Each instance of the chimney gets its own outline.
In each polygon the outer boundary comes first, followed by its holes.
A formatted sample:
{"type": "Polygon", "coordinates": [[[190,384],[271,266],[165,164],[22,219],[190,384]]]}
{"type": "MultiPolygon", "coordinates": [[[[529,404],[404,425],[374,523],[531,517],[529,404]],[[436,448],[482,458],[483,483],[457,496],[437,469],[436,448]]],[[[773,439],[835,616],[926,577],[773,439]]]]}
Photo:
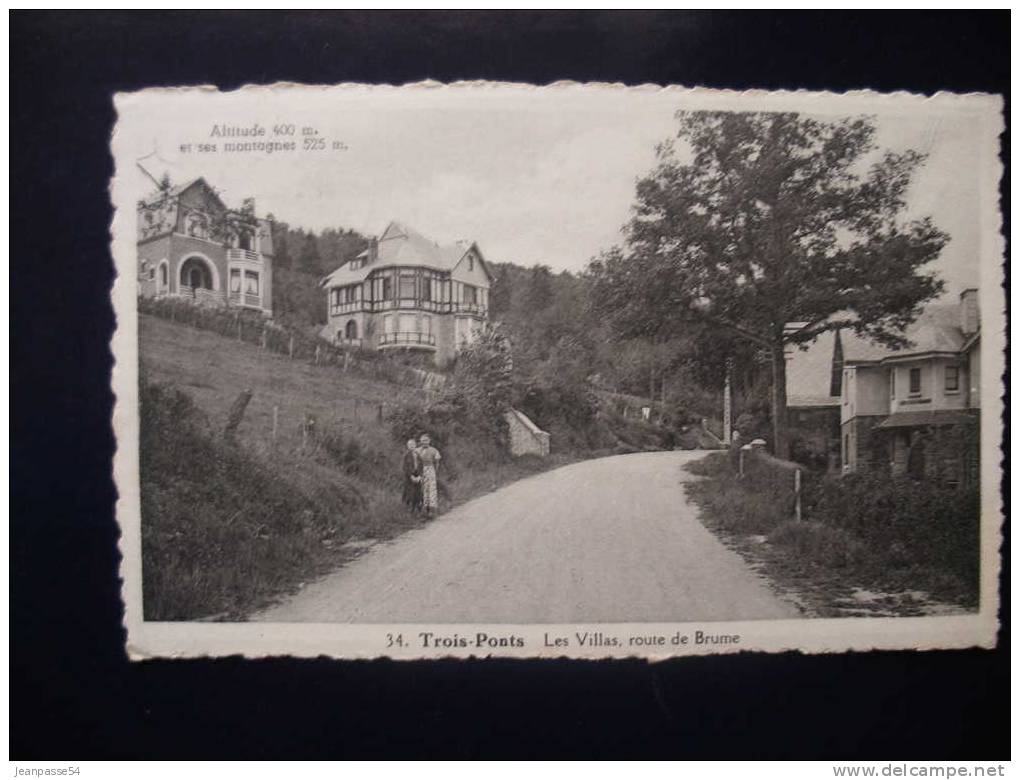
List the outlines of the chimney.
{"type": "Polygon", "coordinates": [[[965,336],[970,336],[977,332],[980,327],[980,315],[978,297],[978,290],[975,288],[968,288],[963,291],[960,296],[960,327],[965,336]]]}

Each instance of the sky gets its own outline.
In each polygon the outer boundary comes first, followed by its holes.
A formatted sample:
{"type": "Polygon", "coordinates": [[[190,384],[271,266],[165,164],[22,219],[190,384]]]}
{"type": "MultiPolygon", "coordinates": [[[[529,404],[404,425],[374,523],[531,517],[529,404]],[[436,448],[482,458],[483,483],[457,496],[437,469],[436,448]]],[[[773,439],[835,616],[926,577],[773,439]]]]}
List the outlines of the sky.
{"type": "MultiPolygon", "coordinates": [[[[401,220],[437,242],[472,238],[490,261],[548,265],[555,270],[581,271],[592,257],[622,240],[621,227],[629,219],[637,180],[654,168],[656,145],[676,134],[675,111],[707,107],[778,108],[774,103],[734,99],[732,94],[709,106],[702,96],[652,89],[546,89],[490,86],[486,88],[432,89],[244,90],[232,93],[165,93],[121,110],[130,152],[170,171],[178,181],[203,175],[232,206],[253,195],[259,212],[307,229],[350,228],[369,235],[379,234],[390,220],[401,220]],[[272,140],[275,126],[295,125],[295,141],[302,146],[301,126],[314,127],[327,149],[268,154],[256,152],[226,153],[222,143],[241,139],[210,137],[214,125],[251,126],[257,122],[272,140]],[[198,153],[198,143],[217,143],[217,152],[198,153]]],[[[916,149],[930,155],[911,185],[907,211],[912,216],[928,215],[952,238],[936,265],[952,296],[974,283],[980,253],[979,210],[980,140],[972,114],[928,102],[911,103],[830,100],[824,104],[806,103],[810,113],[826,119],[866,113],[875,117],[879,147],[895,150],[916,149]]]]}

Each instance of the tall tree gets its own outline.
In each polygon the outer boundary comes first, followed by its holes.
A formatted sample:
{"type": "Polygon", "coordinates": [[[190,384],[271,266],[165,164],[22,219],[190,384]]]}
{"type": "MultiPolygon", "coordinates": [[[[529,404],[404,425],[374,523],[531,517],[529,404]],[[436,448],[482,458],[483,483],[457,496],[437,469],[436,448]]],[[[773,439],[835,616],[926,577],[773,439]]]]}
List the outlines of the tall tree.
{"type": "Polygon", "coordinates": [[[305,236],[302,244],[298,261],[298,269],[306,273],[313,274],[320,274],[320,257],[317,238],[313,232],[308,232],[305,236]]]}
{"type": "Polygon", "coordinates": [[[928,218],[904,219],[905,197],[913,174],[925,157],[915,151],[877,151],[873,121],[862,116],[829,123],[794,113],[680,112],[677,137],[658,146],[656,168],[638,183],[634,216],[625,228],[626,246],[605,252],[589,266],[596,303],[628,334],[652,337],[681,332],[692,319],[711,324],[768,350],[772,365],[772,416],[775,453],[787,457],[785,352],[789,345],[807,345],[823,332],[843,328],[892,347],[906,344],[902,331],[919,315],[921,305],[942,292],[943,283],[923,267],[937,257],[948,239],[928,218]]]}

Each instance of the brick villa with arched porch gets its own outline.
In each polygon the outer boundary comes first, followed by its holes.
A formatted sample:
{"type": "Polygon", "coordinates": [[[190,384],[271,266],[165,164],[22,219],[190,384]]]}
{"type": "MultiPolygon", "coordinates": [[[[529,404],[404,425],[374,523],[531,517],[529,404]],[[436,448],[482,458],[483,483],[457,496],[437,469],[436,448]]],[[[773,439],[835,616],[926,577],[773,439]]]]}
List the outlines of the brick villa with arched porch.
{"type": "Polygon", "coordinates": [[[269,221],[254,216],[253,209],[243,212],[230,210],[202,177],[154,195],[138,205],[138,295],[145,297],[175,296],[193,300],[198,304],[236,307],[258,311],[268,316],[272,315],[273,248],[269,221]]]}

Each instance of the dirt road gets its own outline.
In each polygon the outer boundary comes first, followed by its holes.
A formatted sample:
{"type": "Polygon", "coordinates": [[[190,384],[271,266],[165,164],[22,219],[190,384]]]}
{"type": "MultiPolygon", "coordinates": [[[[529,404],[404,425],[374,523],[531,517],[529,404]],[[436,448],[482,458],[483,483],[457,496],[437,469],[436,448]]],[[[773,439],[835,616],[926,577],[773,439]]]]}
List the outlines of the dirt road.
{"type": "Polygon", "coordinates": [[[681,466],[704,453],[664,452],[618,456],[578,463],[522,480],[457,508],[426,527],[372,548],[365,555],[252,619],[278,622],[507,623],[655,622],[791,618],[800,615],[795,607],[778,599],[758,576],[699,523],[696,508],[685,497],[682,482],[693,478],[681,466]]]}

